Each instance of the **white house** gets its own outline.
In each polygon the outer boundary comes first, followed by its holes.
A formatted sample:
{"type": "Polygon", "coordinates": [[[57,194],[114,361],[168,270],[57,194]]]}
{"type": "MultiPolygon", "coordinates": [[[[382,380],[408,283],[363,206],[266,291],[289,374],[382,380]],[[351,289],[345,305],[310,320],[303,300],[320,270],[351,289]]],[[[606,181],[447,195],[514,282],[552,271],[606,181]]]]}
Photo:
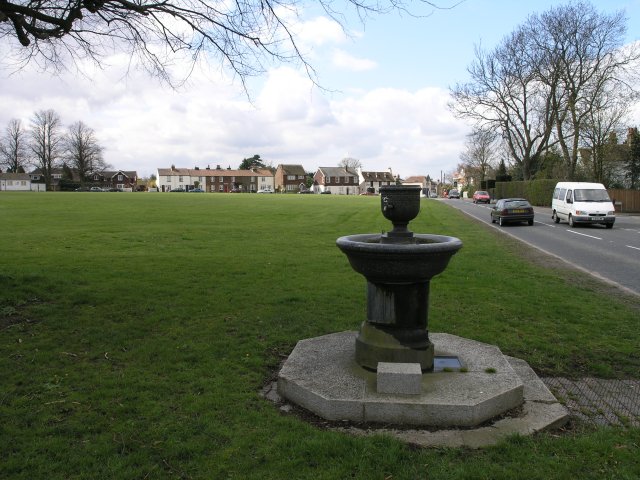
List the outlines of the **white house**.
{"type": "Polygon", "coordinates": [[[0,191],[22,191],[39,190],[38,185],[34,183],[34,188],[32,188],[31,178],[29,174],[25,173],[0,173],[0,191]]]}
{"type": "Polygon", "coordinates": [[[379,189],[381,186],[396,185],[396,180],[393,176],[391,169],[387,171],[379,172],[363,171],[360,166],[358,169],[358,176],[360,193],[372,192],[370,189],[374,189],[372,193],[379,193],[379,189]]]}
{"type": "Polygon", "coordinates": [[[319,167],[314,176],[314,180],[313,187],[314,193],[321,193],[325,192],[333,194],[346,195],[357,195],[359,192],[358,181],[358,177],[357,173],[342,167],[319,167]]]}

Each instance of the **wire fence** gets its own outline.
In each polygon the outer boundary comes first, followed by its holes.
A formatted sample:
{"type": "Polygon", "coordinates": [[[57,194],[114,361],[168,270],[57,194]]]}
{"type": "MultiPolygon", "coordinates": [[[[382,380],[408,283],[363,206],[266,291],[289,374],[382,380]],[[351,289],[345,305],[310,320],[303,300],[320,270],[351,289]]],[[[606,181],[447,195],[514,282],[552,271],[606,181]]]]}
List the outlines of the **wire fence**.
{"type": "Polygon", "coordinates": [[[584,422],[599,426],[615,426],[640,427],[640,380],[613,380],[593,378],[585,378],[574,380],[561,377],[549,377],[541,379],[561,403],[567,407],[571,415],[584,422]]]}

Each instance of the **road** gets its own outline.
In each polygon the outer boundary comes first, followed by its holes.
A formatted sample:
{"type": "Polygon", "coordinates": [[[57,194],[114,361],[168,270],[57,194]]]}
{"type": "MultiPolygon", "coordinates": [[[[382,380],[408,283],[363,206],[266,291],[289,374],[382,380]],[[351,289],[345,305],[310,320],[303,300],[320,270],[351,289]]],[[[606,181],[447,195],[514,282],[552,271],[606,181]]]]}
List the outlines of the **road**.
{"type": "Polygon", "coordinates": [[[599,225],[590,225],[572,228],[566,223],[555,224],[551,219],[551,208],[535,207],[535,221],[532,227],[524,223],[501,227],[490,222],[490,209],[492,205],[474,204],[469,199],[439,199],[472,217],[484,222],[501,232],[512,236],[532,246],[567,262],[588,273],[617,286],[624,291],[640,296],[640,216],[619,215],[612,230],[599,225]]]}

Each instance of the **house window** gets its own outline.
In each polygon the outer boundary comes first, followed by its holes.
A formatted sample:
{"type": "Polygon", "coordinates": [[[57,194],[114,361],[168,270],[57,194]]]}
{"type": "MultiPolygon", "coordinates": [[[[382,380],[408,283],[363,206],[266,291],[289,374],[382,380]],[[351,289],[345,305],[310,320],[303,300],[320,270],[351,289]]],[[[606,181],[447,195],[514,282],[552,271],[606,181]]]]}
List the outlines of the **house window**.
{"type": "Polygon", "coordinates": [[[224,182],[224,177],[222,176],[219,177],[219,182],[224,182]]]}
{"type": "Polygon", "coordinates": [[[266,177],[265,179],[265,177],[261,177],[261,182],[265,182],[266,177]]]}
{"type": "Polygon", "coordinates": [[[118,175],[118,181],[123,181],[123,175],[118,175]]]}
{"type": "Polygon", "coordinates": [[[93,178],[94,181],[97,181],[99,179],[98,175],[94,175],[93,178]]]}
{"type": "Polygon", "coordinates": [[[236,180],[236,177],[234,176],[231,177],[231,181],[233,184],[236,180]]]}
{"type": "Polygon", "coordinates": [[[22,180],[21,183],[22,186],[26,186],[26,181],[22,180]]]}
{"type": "Polygon", "coordinates": [[[288,175],[287,178],[287,180],[296,180],[296,176],[294,175],[288,175]]]}
{"type": "Polygon", "coordinates": [[[198,180],[201,184],[202,182],[203,177],[199,176],[201,177],[198,177],[198,180]]]}
{"type": "Polygon", "coordinates": [[[298,178],[300,180],[304,180],[305,176],[303,175],[299,175],[298,178]]]}
{"type": "Polygon", "coordinates": [[[167,176],[166,178],[166,182],[169,183],[171,182],[171,176],[167,176]]]}
{"type": "Polygon", "coordinates": [[[124,189],[124,184],[118,184],[117,183],[116,188],[120,190],[124,189]]]}
{"type": "Polygon", "coordinates": [[[221,183],[219,186],[219,191],[222,192],[224,191],[224,187],[221,183]]]}
{"type": "Polygon", "coordinates": [[[183,176],[179,176],[179,182],[183,182],[183,176]]]}

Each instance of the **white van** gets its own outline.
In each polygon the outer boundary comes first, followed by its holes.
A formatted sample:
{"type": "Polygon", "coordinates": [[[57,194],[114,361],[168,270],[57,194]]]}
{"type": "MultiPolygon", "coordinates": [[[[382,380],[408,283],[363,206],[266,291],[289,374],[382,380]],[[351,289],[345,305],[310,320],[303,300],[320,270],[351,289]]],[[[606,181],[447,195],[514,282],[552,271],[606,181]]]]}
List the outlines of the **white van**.
{"type": "Polygon", "coordinates": [[[615,220],[615,211],[614,206],[604,186],[599,183],[573,182],[558,182],[555,188],[552,201],[552,218],[557,224],[562,220],[567,221],[572,228],[577,224],[602,224],[609,228],[613,227],[615,220]]]}

